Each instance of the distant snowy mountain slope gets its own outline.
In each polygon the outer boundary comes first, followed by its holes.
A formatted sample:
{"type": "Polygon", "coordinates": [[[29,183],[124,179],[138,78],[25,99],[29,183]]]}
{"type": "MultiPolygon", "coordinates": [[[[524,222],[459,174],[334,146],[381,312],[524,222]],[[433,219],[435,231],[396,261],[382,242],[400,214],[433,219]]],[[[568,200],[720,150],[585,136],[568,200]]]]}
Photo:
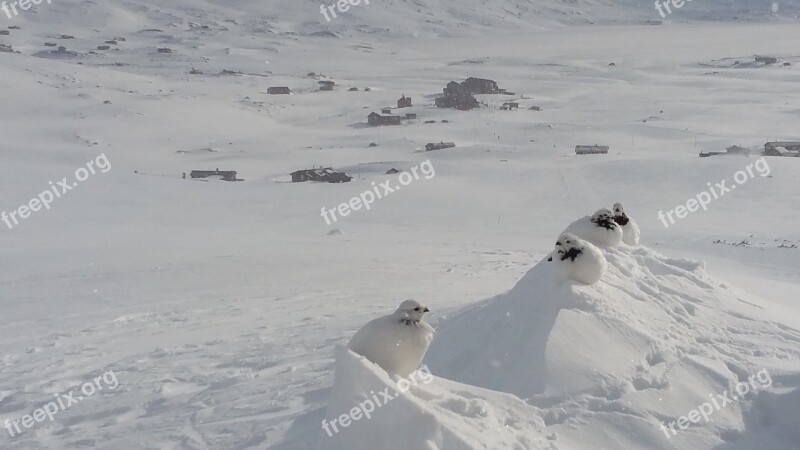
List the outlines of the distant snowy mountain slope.
{"type": "MultiPolygon", "coordinates": [[[[111,3],[80,0],[60,0],[50,4],[44,3],[15,18],[15,22],[26,22],[55,25],[64,24],[85,26],[87,30],[113,30],[121,33],[156,28],[184,28],[191,21],[196,32],[209,36],[227,32],[247,31],[250,39],[281,35],[296,39],[303,36],[371,36],[376,39],[386,36],[457,36],[474,34],[475,30],[488,29],[501,33],[516,30],[567,25],[608,24],[640,24],[650,20],[684,21],[689,20],[720,20],[724,21],[765,20],[777,17],[796,20],[798,9],[797,1],[773,2],[758,0],[728,0],[721,2],[689,1],[663,19],[650,0],[459,0],[376,0],[351,7],[345,12],[322,14],[321,8],[336,5],[334,1],[310,0],[271,0],[266,2],[255,0],[182,0],[166,3],[149,0],[129,0],[111,3]]],[[[237,38],[246,41],[248,34],[239,34],[237,38]]]]}

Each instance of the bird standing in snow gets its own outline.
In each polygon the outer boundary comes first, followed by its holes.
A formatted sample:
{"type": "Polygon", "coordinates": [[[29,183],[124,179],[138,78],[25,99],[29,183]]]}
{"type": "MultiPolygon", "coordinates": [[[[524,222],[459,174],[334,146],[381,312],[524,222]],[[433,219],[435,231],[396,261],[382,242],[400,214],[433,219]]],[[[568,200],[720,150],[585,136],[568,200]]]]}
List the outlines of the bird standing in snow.
{"type": "Polygon", "coordinates": [[[570,233],[575,235],[600,247],[612,248],[617,246],[621,243],[623,235],[621,226],[614,221],[612,211],[608,209],[599,209],[593,216],[586,216],[575,221],[566,228],[563,233],[570,233]]]}
{"type": "Polygon", "coordinates": [[[555,261],[557,275],[564,280],[574,280],[586,284],[593,284],[600,280],[607,268],[607,262],[601,250],[591,243],[569,233],[564,233],[559,237],[550,260],[555,261]]]}
{"type": "Polygon", "coordinates": [[[621,226],[623,232],[623,236],[622,240],[625,244],[633,246],[639,245],[640,239],[640,231],[636,222],[627,215],[622,204],[620,203],[615,203],[613,207],[614,221],[621,226]]]}
{"type": "Polygon", "coordinates": [[[423,315],[430,310],[414,300],[406,300],[400,304],[399,308],[392,314],[372,320],[358,330],[348,344],[349,349],[365,357],[372,362],[378,365],[391,375],[406,377],[420,366],[433,337],[433,328],[422,320],[423,315]]]}

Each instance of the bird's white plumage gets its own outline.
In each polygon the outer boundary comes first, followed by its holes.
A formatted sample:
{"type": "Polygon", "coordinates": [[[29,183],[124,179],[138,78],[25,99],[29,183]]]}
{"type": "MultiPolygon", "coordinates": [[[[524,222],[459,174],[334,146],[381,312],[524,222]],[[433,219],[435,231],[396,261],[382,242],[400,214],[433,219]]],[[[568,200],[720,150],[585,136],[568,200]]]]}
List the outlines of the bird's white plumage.
{"type": "Polygon", "coordinates": [[[388,374],[406,377],[420,366],[433,337],[433,328],[425,322],[421,320],[424,313],[429,311],[426,307],[413,300],[405,300],[394,313],[372,320],[359,329],[348,344],[349,349],[383,368],[388,374]]]}
{"type": "Polygon", "coordinates": [[[638,225],[635,220],[628,215],[621,203],[615,203],[613,207],[614,221],[620,225],[623,232],[622,242],[628,245],[634,246],[639,245],[640,239],[640,231],[638,225]]]}
{"type": "Polygon", "coordinates": [[[556,273],[563,280],[572,280],[587,284],[593,284],[600,280],[607,268],[607,262],[601,250],[591,243],[569,233],[565,233],[560,236],[555,246],[555,250],[552,254],[552,260],[556,267],[556,273]]]}
{"type": "Polygon", "coordinates": [[[601,209],[591,216],[586,216],[576,220],[567,227],[562,233],[570,233],[597,246],[607,248],[617,247],[622,241],[623,234],[622,229],[613,219],[613,214],[611,210],[607,209],[601,209]]]}

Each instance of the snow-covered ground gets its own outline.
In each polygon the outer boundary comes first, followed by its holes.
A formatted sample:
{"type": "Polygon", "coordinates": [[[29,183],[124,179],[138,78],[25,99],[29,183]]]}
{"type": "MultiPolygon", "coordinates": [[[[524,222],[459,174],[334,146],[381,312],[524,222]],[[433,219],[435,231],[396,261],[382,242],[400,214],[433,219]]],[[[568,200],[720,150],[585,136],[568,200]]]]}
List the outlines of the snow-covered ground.
{"type": "Polygon", "coordinates": [[[52,0],[10,19],[0,12],[1,41],[20,53],[0,53],[0,212],[11,213],[63,180],[72,186],[77,170],[105,155],[110,169],[97,171],[11,229],[0,221],[0,355],[0,421],[4,426],[113,369],[120,386],[103,390],[14,436],[3,431],[1,449],[371,449],[380,436],[385,449],[738,449],[799,447],[800,299],[800,158],[766,157],[769,168],[666,229],[658,217],[715,185],[754,164],[759,156],[697,158],[700,151],[721,151],[733,144],[759,149],[767,140],[800,140],[800,30],[794,17],[797,2],[782,2],[775,17],[768,2],[687,3],[660,27],[641,24],[660,19],[651,2],[371,1],[326,24],[317,2],[291,0],[216,2],[91,2],[52,0]],[[406,298],[415,298],[433,310],[426,317],[439,330],[427,360],[435,379],[380,409],[385,418],[358,422],[359,431],[329,439],[319,424],[360,394],[392,381],[372,365],[340,349],[363,323],[390,312],[406,298]],[[557,284],[543,260],[568,222],[621,200],[642,229],[642,247],[610,252],[608,275],[593,287],[557,284]],[[772,384],[669,439],[660,428],[765,368],[772,384]],[[427,160],[436,171],[329,225],[319,214],[399,176],[384,174],[390,167],[405,171],[427,160]],[[489,77],[515,95],[478,95],[487,106],[465,112],[431,106],[448,81],[489,77]],[[395,104],[400,95],[411,96],[418,118],[394,127],[367,127],[366,116],[395,104]],[[329,165],[355,176],[350,184],[289,183],[291,171],[329,165]],[[185,181],[183,172],[236,169],[243,183],[185,181]],[[574,156],[577,144],[610,145],[609,155],[574,156]],[[337,82],[334,92],[319,92],[310,71],[337,82]],[[456,142],[456,148],[424,152],[426,142],[456,142]],[[755,55],[775,55],[777,65],[749,64],[755,55]],[[269,86],[290,86],[293,96],[266,95],[269,86]],[[498,110],[510,100],[520,102],[519,110],[498,110]],[[491,360],[497,345],[513,353],[491,360]]]}

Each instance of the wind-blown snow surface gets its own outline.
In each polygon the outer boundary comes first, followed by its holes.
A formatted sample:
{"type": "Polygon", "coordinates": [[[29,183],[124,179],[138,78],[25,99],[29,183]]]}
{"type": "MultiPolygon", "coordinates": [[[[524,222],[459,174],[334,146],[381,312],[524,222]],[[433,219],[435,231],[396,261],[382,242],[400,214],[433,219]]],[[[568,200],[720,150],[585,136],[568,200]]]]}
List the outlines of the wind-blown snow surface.
{"type": "MultiPolygon", "coordinates": [[[[0,40],[21,53],[0,53],[0,212],[13,210],[103,152],[112,170],[96,175],[11,230],[0,226],[0,422],[16,419],[110,368],[118,375],[119,388],[96,395],[13,438],[0,435],[0,449],[306,449],[309,436],[317,440],[334,376],[334,349],[370,320],[392,311],[401,300],[414,297],[430,307],[432,322],[507,290],[549,250],[568,221],[621,201],[643,229],[643,243],[665,254],[706,260],[714,279],[737,284],[769,320],[791,331],[800,329],[800,251],[791,247],[800,240],[799,158],[768,158],[772,170],[665,230],[657,211],[670,209],[753,162],[753,158],[697,158],[697,153],[736,144],[757,147],[772,139],[798,139],[800,30],[784,12],[762,24],[704,23],[601,27],[561,25],[588,21],[630,23],[657,16],[649,3],[639,12],[597,2],[440,1],[375,3],[325,24],[315,1],[143,1],[101,2],[57,0],[10,20],[0,15],[2,27],[17,26],[0,40]],[[388,168],[407,169],[429,158],[437,173],[328,226],[319,214],[386,180],[388,168]],[[469,112],[435,109],[432,100],[448,82],[471,76],[491,77],[517,96],[479,96],[489,106],[469,112]],[[366,114],[394,103],[403,94],[412,97],[419,119],[398,127],[365,127],[366,114]],[[286,183],[290,171],[321,165],[338,167],[356,177],[348,184],[286,183]],[[216,168],[238,170],[242,183],[202,182],[181,179],[181,172],[216,168]],[[575,144],[610,144],[610,155],[577,158],[575,144]],[[313,71],[337,80],[337,91],[318,93],[313,71]],[[755,54],[774,54],[789,66],[751,64],[755,54]],[[426,142],[456,141],[452,150],[422,153],[426,142]],[[294,96],[268,96],[268,86],[291,86],[294,96]],[[531,6],[528,13],[510,21],[504,10],[531,6]],[[519,100],[520,111],[497,111],[503,101],[519,100]],[[45,43],[65,45],[71,53],[53,55],[45,43]],[[96,48],[115,37],[125,38],[106,51],[96,48]]],[[[794,429],[789,412],[798,397],[776,390],[763,395],[743,414],[747,435],[724,434],[722,448],[757,449],[760,430],[794,429]]],[[[781,349],[756,321],[752,351],[777,352],[781,349]]],[[[669,20],[674,22],[719,3],[695,0],[669,20]]],[[[776,384],[791,386],[798,377],[785,374],[776,384]]],[[[624,427],[642,419],[616,416],[624,427]]],[[[569,431],[559,430],[559,442],[569,443],[569,431]]],[[[755,10],[770,2],[745,2],[755,10]]],[[[766,18],[760,11],[742,20],[766,18]]]]}

